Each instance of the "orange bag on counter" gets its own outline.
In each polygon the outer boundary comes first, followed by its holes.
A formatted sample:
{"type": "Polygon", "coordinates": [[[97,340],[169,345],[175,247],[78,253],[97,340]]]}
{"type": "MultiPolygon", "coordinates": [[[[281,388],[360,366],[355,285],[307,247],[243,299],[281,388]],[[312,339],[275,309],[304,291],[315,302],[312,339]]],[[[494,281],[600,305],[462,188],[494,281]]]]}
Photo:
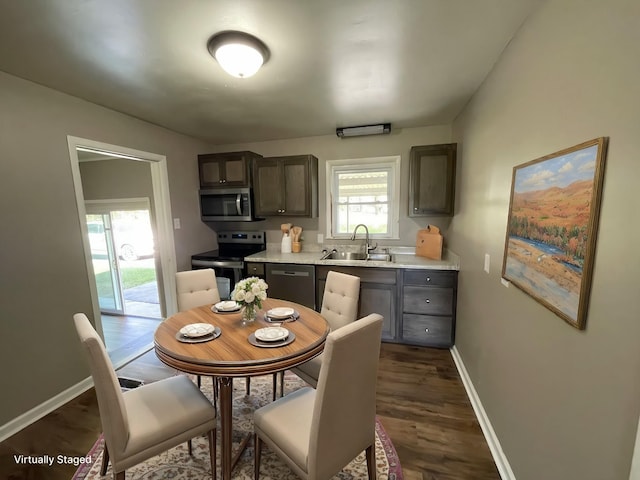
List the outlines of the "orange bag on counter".
{"type": "Polygon", "coordinates": [[[431,259],[440,260],[442,256],[443,238],[438,227],[431,225],[429,225],[424,229],[419,230],[417,234],[416,247],[415,251],[416,255],[425,257],[431,259]]]}

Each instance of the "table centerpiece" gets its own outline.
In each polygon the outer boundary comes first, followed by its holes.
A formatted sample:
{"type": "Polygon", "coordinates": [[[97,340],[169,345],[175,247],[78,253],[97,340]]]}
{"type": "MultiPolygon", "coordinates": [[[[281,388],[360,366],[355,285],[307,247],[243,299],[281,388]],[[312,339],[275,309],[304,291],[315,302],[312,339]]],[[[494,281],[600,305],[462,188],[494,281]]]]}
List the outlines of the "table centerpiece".
{"type": "Polygon", "coordinates": [[[241,280],[235,285],[231,295],[231,299],[237,302],[243,308],[242,315],[242,320],[248,323],[254,321],[258,311],[262,306],[262,301],[266,299],[268,286],[264,280],[257,277],[250,277],[241,280]]]}

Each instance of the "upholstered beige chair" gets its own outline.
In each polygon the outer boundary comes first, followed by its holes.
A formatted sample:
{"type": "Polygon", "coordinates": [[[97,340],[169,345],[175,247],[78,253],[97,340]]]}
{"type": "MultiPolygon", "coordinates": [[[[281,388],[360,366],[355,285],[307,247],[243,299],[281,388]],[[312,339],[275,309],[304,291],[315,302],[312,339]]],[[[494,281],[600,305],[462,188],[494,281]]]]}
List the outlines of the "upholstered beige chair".
{"type": "Polygon", "coordinates": [[[215,273],[213,269],[199,269],[195,270],[176,272],[176,279],[177,301],[179,311],[183,311],[200,306],[208,304],[214,304],[220,302],[220,298],[215,273]]]}
{"type": "MultiPolygon", "coordinates": [[[[334,331],[354,321],[357,317],[360,286],[360,278],[358,277],[334,271],[330,271],[327,275],[320,314],[328,321],[331,330],[334,331]]],[[[320,354],[307,362],[290,370],[312,386],[316,386],[324,354],[320,354]]]]}
{"type": "Polygon", "coordinates": [[[80,340],[87,354],[96,392],[105,442],[101,475],[105,475],[110,460],[115,480],[125,480],[125,470],[187,440],[191,452],[191,439],[202,434],[208,434],[212,475],[215,480],[216,445],[215,441],[216,423],[216,412],[210,401],[186,376],[180,375],[138,387],[123,393],[102,341],[85,315],[80,312],[73,317],[80,340]]]}
{"type": "Polygon", "coordinates": [[[255,411],[254,416],[254,478],[259,479],[261,448],[263,442],[289,465],[292,470],[303,479],[314,480],[329,480],[364,450],[366,454],[369,479],[374,480],[376,475],[375,452],[376,382],[383,317],[377,314],[372,314],[329,333],[324,351],[324,357],[316,389],[306,387],[291,393],[255,411]]]}
{"type": "MultiPolygon", "coordinates": [[[[221,299],[219,293],[215,271],[212,269],[199,269],[195,270],[176,272],[176,283],[178,310],[183,311],[205,305],[218,303],[221,299]]],[[[250,392],[250,378],[246,377],[246,392],[248,396],[250,392]]],[[[217,398],[217,385],[214,379],[214,406],[217,398]]],[[[201,387],[201,376],[197,375],[197,380],[198,386],[201,387]]]]}
{"type": "MultiPolygon", "coordinates": [[[[176,272],[176,286],[178,310],[183,311],[209,304],[214,304],[220,302],[220,297],[215,273],[213,269],[199,269],[195,270],[176,272]]],[[[201,387],[201,376],[197,375],[197,381],[198,387],[201,387]]],[[[215,387],[214,381],[214,390],[218,390],[215,387]]]]}

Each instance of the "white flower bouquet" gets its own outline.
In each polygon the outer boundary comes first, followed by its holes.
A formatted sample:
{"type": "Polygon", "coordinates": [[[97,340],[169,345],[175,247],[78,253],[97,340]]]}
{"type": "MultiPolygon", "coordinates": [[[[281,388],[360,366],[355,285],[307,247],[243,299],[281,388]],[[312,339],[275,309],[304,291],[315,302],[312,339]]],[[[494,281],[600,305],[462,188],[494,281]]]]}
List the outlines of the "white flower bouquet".
{"type": "Polygon", "coordinates": [[[262,306],[262,301],[266,299],[268,286],[264,280],[257,277],[249,277],[238,282],[235,286],[231,294],[231,300],[235,301],[240,305],[244,307],[243,315],[243,319],[249,321],[255,319],[256,313],[262,306]]]}

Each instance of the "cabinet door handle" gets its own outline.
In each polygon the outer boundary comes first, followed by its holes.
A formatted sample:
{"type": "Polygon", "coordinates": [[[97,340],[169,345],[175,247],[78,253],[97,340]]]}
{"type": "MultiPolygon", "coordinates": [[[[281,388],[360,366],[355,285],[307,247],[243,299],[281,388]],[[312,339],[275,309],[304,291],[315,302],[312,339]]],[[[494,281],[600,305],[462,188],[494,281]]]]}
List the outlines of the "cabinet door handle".
{"type": "Polygon", "coordinates": [[[426,277],[426,281],[428,284],[431,280],[431,278],[430,277],[426,277]]]}
{"type": "Polygon", "coordinates": [[[428,333],[429,333],[429,328],[425,328],[425,332],[428,333]]]}
{"type": "Polygon", "coordinates": [[[426,299],[425,301],[427,304],[430,303],[430,299],[426,299]]]}

